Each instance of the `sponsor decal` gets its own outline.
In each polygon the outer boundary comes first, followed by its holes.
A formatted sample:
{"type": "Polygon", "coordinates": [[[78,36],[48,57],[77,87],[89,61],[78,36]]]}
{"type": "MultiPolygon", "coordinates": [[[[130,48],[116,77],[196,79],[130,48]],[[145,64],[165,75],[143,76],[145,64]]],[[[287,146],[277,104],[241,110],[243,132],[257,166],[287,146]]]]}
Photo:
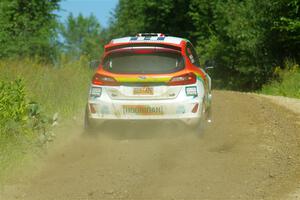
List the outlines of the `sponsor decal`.
{"type": "Polygon", "coordinates": [[[123,105],[123,114],[131,114],[148,115],[162,115],[163,113],[163,107],[161,106],[156,106],[138,105],[123,105]]]}

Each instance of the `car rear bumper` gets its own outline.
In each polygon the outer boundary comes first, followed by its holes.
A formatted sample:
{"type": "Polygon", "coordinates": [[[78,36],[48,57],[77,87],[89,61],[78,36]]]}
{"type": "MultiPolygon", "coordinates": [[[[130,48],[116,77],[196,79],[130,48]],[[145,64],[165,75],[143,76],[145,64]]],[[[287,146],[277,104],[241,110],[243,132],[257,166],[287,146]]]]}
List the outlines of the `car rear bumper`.
{"type": "Polygon", "coordinates": [[[146,100],[148,101],[132,100],[129,101],[125,100],[108,100],[88,101],[88,114],[90,119],[99,123],[103,122],[107,120],[179,120],[187,124],[193,124],[198,122],[201,117],[202,104],[198,103],[200,102],[198,98],[191,97],[191,98],[183,100],[178,99],[166,100],[146,100]]]}
{"type": "Polygon", "coordinates": [[[123,94],[129,95],[132,94],[131,87],[102,87],[102,93],[97,97],[90,96],[88,100],[88,115],[89,119],[100,123],[107,120],[178,120],[188,124],[192,124],[197,123],[202,116],[203,111],[202,102],[204,102],[204,89],[202,84],[193,84],[195,85],[175,86],[170,86],[169,88],[159,87],[153,87],[155,94],[154,96],[147,97],[143,96],[124,96],[123,94]],[[198,94],[194,96],[187,95],[186,90],[191,87],[197,87],[198,94]],[[113,96],[113,94],[117,95],[119,99],[113,96]],[[161,96],[156,97],[157,93],[161,96]],[[140,99],[133,99],[138,98],[140,99]]]}

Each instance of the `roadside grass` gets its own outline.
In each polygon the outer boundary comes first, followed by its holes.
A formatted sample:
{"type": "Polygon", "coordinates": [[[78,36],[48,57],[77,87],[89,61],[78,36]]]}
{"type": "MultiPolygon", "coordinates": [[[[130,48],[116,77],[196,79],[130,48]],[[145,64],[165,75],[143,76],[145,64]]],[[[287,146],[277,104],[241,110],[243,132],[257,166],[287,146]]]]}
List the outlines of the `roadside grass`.
{"type": "Polygon", "coordinates": [[[61,119],[67,118],[80,110],[85,103],[88,86],[93,72],[88,67],[87,60],[83,58],[81,60],[73,62],[63,61],[59,66],[55,66],[47,64],[40,64],[35,61],[27,59],[18,61],[0,61],[0,80],[11,81],[20,78],[24,80],[26,92],[27,96],[33,101],[40,103],[43,110],[44,110],[51,115],[58,113],[61,119]]]}
{"type": "MultiPolygon", "coordinates": [[[[77,115],[79,112],[84,110],[88,88],[93,71],[88,68],[88,62],[84,57],[78,61],[73,62],[63,61],[59,66],[55,66],[48,64],[42,64],[34,60],[27,59],[21,60],[4,60],[0,61],[0,81],[14,85],[16,80],[22,80],[26,100],[22,100],[30,106],[30,102],[35,102],[38,108],[35,112],[39,113],[26,123],[21,119],[18,121],[10,119],[17,128],[6,128],[7,122],[2,120],[2,126],[0,122],[0,182],[11,173],[14,168],[22,166],[26,162],[32,159],[32,156],[43,150],[41,148],[45,142],[41,142],[41,137],[49,136],[45,134],[45,126],[51,133],[51,124],[47,124],[54,116],[58,116],[58,123],[62,123],[77,115]],[[35,125],[29,128],[28,127],[33,120],[35,125]]],[[[2,93],[2,99],[9,98],[9,93],[2,93]]],[[[0,112],[12,112],[5,110],[6,106],[2,106],[3,109],[0,112]]],[[[11,90],[16,90],[13,86],[11,90]]],[[[9,104],[14,102],[7,101],[9,104]]]]}
{"type": "Polygon", "coordinates": [[[300,70],[299,65],[294,63],[295,62],[287,61],[284,69],[279,68],[276,68],[274,73],[275,79],[269,83],[263,86],[260,92],[264,94],[271,95],[282,96],[294,98],[300,98],[300,70]]]}

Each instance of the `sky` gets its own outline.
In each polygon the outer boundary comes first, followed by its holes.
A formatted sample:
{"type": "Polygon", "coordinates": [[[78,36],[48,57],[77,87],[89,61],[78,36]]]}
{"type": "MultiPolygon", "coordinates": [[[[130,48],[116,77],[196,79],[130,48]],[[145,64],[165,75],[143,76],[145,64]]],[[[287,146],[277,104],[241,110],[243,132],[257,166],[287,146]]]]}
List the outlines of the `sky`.
{"type": "Polygon", "coordinates": [[[89,16],[91,14],[95,15],[99,21],[102,27],[107,27],[109,22],[110,12],[112,12],[116,6],[118,2],[118,0],[63,0],[60,4],[61,10],[57,13],[60,17],[60,21],[64,22],[69,14],[69,13],[73,13],[74,16],[76,16],[80,13],[81,13],[85,16],[89,16]]]}

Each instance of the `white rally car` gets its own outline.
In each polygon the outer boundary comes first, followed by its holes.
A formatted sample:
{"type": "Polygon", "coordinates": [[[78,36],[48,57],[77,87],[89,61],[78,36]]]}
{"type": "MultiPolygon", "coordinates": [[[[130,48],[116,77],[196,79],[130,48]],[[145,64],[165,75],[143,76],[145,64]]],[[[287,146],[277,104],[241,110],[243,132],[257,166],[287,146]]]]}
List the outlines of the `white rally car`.
{"type": "Polygon", "coordinates": [[[186,39],[150,33],[152,34],[138,34],[137,36],[114,39],[106,45],[104,55],[91,83],[85,115],[85,129],[88,130],[94,129],[106,121],[111,120],[173,120],[177,122],[183,122],[188,125],[196,128],[205,121],[210,121],[211,95],[211,80],[206,71],[201,66],[197,55],[191,43],[186,39]]]}

